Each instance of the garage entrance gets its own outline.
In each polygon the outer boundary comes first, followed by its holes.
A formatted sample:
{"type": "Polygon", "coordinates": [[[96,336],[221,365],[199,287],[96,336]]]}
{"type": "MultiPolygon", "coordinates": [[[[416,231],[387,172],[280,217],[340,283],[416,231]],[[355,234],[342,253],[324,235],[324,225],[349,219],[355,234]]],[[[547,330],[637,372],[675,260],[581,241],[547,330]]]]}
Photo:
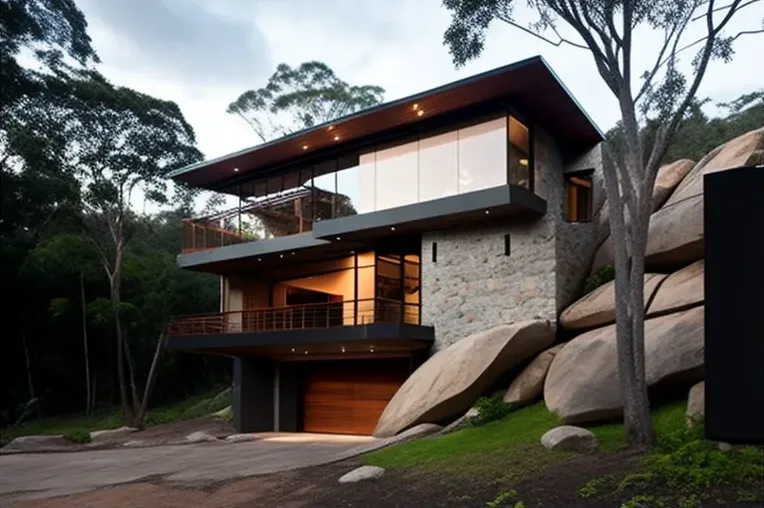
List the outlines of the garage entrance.
{"type": "Polygon", "coordinates": [[[390,400],[409,375],[410,364],[408,358],[395,359],[306,362],[307,369],[303,403],[303,428],[304,432],[370,435],[373,431],[379,418],[390,400]]]}

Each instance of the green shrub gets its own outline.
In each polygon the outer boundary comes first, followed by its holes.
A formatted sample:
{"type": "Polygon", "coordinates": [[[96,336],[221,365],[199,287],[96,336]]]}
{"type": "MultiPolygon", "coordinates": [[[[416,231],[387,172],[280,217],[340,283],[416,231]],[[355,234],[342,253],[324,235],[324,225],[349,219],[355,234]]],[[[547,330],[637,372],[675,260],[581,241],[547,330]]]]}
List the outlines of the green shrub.
{"type": "Polygon", "coordinates": [[[583,499],[589,499],[609,493],[615,490],[618,484],[617,478],[611,475],[607,475],[602,477],[593,479],[588,482],[578,490],[578,496],[583,499]]]}
{"type": "Polygon", "coordinates": [[[90,432],[86,430],[79,429],[77,430],[73,430],[63,435],[68,440],[72,442],[82,444],[91,442],[90,432]]]}
{"type": "Polygon", "coordinates": [[[663,504],[656,501],[654,497],[649,495],[636,495],[626,502],[621,505],[621,508],[652,508],[656,506],[662,506],[663,504]]]}
{"type": "Polygon", "coordinates": [[[517,493],[514,489],[498,494],[493,500],[488,502],[486,505],[489,508],[501,508],[509,505],[512,500],[517,497],[517,493]]]}
{"type": "Polygon", "coordinates": [[[468,426],[475,427],[481,426],[489,422],[501,419],[513,412],[519,407],[515,405],[506,403],[503,400],[504,392],[497,392],[491,395],[479,398],[475,403],[475,407],[478,411],[478,415],[473,417],[467,418],[466,423],[468,426]]]}
{"type": "Polygon", "coordinates": [[[586,278],[583,291],[584,295],[615,279],[615,268],[611,265],[607,265],[603,267],[596,273],[586,278]]]}

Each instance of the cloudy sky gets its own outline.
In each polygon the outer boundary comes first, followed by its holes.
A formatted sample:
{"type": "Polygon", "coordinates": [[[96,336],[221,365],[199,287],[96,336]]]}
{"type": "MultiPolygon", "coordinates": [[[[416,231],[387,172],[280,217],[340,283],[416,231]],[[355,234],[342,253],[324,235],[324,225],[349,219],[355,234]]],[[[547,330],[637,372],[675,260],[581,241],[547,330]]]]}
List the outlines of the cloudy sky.
{"type": "MultiPolygon", "coordinates": [[[[89,30],[103,63],[102,70],[114,83],[177,102],[197,133],[199,147],[210,158],[256,144],[255,135],[241,119],[225,113],[226,106],[243,91],[262,86],[280,61],[295,66],[307,60],[321,60],[333,68],[339,77],[352,84],[376,84],[386,88],[386,100],[392,100],[540,53],[600,127],[606,131],[617,119],[616,103],[597,75],[589,53],[576,48],[556,48],[500,23],[491,29],[483,56],[457,71],[441,39],[451,17],[438,0],[214,0],[76,0],[89,22],[89,30]]],[[[715,102],[726,101],[764,85],[764,68],[761,64],[764,36],[758,35],[739,39],[732,64],[714,63],[698,95],[710,97],[715,102]]],[[[734,30],[759,28],[764,14],[764,1],[747,8],[730,28],[734,30]]],[[[636,53],[637,64],[648,65],[647,58],[658,42],[653,33],[641,32],[636,53]]]]}

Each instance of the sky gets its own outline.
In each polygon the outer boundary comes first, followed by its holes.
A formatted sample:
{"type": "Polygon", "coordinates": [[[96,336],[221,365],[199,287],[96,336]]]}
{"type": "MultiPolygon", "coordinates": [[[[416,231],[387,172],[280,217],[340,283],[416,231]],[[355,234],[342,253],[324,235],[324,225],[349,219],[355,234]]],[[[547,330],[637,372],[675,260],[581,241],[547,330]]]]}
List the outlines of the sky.
{"type": "MultiPolygon", "coordinates": [[[[100,69],[114,83],[177,102],[195,130],[199,147],[208,159],[257,144],[257,139],[245,121],[224,111],[245,90],[262,87],[281,61],[296,66],[305,61],[318,60],[327,63],[341,79],[355,85],[374,84],[386,88],[385,101],[397,99],[531,56],[542,55],[603,132],[613,126],[619,117],[616,101],[600,79],[589,52],[571,47],[555,47],[500,22],[492,25],[482,57],[456,70],[442,41],[451,16],[438,0],[160,0],[76,0],[89,23],[89,32],[102,62],[100,69]]],[[[714,62],[697,95],[711,98],[713,103],[730,100],[764,86],[764,66],[760,64],[764,35],[741,37],[735,46],[736,54],[733,63],[714,62]]],[[[642,31],[635,49],[635,69],[646,68],[657,43],[656,34],[642,31]]],[[[764,17],[764,1],[734,18],[730,29],[759,29],[764,17]]],[[[520,10],[520,19],[531,15],[520,10]]]]}

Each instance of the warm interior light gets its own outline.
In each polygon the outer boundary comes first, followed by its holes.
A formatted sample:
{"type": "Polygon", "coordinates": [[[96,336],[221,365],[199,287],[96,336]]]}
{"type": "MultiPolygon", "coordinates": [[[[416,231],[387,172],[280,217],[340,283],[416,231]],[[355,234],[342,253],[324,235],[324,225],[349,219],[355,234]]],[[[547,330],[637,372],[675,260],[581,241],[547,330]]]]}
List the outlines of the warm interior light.
{"type": "Polygon", "coordinates": [[[395,231],[395,227],[391,227],[391,229],[390,227],[391,231],[395,231]]]}
{"type": "Polygon", "coordinates": [[[418,110],[419,106],[418,103],[414,103],[412,107],[413,110],[418,110]]]}
{"type": "Polygon", "coordinates": [[[234,172],[238,172],[239,170],[239,168],[237,167],[233,169],[234,172]]]}
{"type": "Polygon", "coordinates": [[[338,136],[334,136],[334,141],[339,141],[340,139],[340,137],[338,136]]]}
{"type": "Polygon", "coordinates": [[[303,150],[307,150],[309,147],[309,145],[305,144],[307,145],[303,145],[302,148],[303,150]]]}
{"type": "Polygon", "coordinates": [[[329,132],[330,131],[334,129],[334,125],[330,125],[328,128],[329,132]]]}
{"type": "Polygon", "coordinates": [[[419,117],[423,116],[424,112],[423,110],[419,110],[417,113],[417,116],[421,116],[419,117]]]}
{"type": "Polygon", "coordinates": [[[528,166],[529,160],[525,158],[521,158],[523,159],[519,159],[519,164],[523,166],[528,166]]]}

